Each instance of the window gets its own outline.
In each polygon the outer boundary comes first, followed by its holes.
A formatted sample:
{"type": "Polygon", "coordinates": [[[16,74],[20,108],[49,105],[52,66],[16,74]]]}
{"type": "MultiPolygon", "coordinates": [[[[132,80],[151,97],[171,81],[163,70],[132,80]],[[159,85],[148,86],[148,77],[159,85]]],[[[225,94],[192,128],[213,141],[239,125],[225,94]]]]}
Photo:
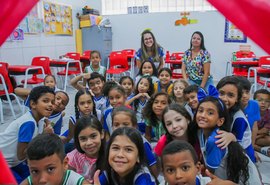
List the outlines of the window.
{"type": "Polygon", "coordinates": [[[215,8],[208,3],[207,0],[102,0],[102,15],[128,14],[129,13],[145,13],[150,12],[148,13],[161,12],[170,12],[191,11],[204,11],[215,10],[215,8]]]}

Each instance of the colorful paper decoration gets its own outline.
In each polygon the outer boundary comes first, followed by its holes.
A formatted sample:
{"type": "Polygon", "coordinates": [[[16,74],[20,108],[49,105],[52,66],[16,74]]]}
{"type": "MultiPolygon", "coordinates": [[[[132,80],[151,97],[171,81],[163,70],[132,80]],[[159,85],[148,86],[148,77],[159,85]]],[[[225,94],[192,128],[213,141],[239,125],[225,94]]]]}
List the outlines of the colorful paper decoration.
{"type": "Polygon", "coordinates": [[[179,26],[181,25],[185,26],[189,24],[194,24],[198,23],[198,20],[196,19],[188,19],[187,15],[188,16],[191,14],[188,12],[183,12],[179,14],[182,16],[181,19],[175,21],[175,26],[179,26]]]}
{"type": "Polygon", "coordinates": [[[72,23],[72,10],[71,6],[57,4],[52,2],[45,1],[43,2],[44,18],[44,32],[48,34],[54,34],[67,35],[71,35],[73,34],[72,23]]]}

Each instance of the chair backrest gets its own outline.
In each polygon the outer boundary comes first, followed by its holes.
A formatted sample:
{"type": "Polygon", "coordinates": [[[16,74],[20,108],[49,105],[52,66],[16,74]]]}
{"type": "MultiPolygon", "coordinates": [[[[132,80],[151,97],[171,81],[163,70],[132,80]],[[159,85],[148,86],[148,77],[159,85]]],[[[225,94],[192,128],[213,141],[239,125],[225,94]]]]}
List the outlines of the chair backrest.
{"type": "Polygon", "coordinates": [[[132,49],[125,49],[121,51],[128,53],[127,54],[127,55],[129,58],[133,58],[135,56],[136,50],[132,49]]]}
{"type": "Polygon", "coordinates": [[[270,65],[270,56],[264,56],[260,57],[258,63],[259,61],[259,66],[266,65],[270,65]]]}
{"type": "Polygon", "coordinates": [[[85,56],[90,57],[91,55],[91,50],[86,50],[83,52],[83,56],[85,56]]]}
{"type": "MultiPolygon", "coordinates": [[[[50,61],[49,57],[43,56],[36,56],[38,57],[34,57],[32,60],[32,65],[37,66],[42,66],[44,70],[44,73],[47,75],[52,75],[52,73],[50,67],[50,61]]],[[[39,74],[41,74],[41,70],[40,69],[39,74]]]]}
{"type": "MultiPolygon", "coordinates": [[[[8,63],[4,62],[0,62],[0,74],[3,76],[4,82],[1,78],[0,80],[0,84],[6,85],[8,92],[9,93],[13,93],[14,91],[14,89],[9,76],[8,71],[8,63]]],[[[6,94],[4,90],[2,88],[0,91],[0,96],[4,95],[6,94]]]]}
{"type": "Polygon", "coordinates": [[[65,56],[67,56],[69,58],[76,60],[80,60],[80,53],[72,52],[68,52],[68,54],[67,52],[65,56]]]}
{"type": "Polygon", "coordinates": [[[255,52],[249,51],[237,51],[235,56],[237,57],[235,58],[254,58],[257,56],[253,53],[255,52]]]}
{"type": "Polygon", "coordinates": [[[171,54],[171,58],[178,60],[181,60],[183,55],[185,54],[182,52],[176,52],[171,54]]]}
{"type": "Polygon", "coordinates": [[[116,66],[122,66],[120,67],[124,68],[128,69],[129,68],[128,61],[128,56],[126,51],[114,51],[110,53],[109,59],[110,63],[109,64],[110,68],[116,66]]]}

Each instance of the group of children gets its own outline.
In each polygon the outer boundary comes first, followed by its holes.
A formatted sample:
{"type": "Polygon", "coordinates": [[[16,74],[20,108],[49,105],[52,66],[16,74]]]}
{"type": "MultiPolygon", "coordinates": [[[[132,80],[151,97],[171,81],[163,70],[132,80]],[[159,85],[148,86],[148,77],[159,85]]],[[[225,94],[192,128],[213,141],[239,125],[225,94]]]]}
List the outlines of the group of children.
{"type": "Polygon", "coordinates": [[[78,91],[75,96],[74,109],[74,115],[65,115],[64,111],[69,101],[68,94],[56,88],[56,82],[54,76],[46,76],[44,86],[37,86],[23,95],[24,89],[17,89],[17,94],[25,97],[29,109],[23,116],[11,123],[0,136],[0,148],[18,183],[24,184],[99,184],[103,185],[116,184],[189,184],[196,185],[209,183],[218,184],[253,184],[262,182],[254,162],[259,159],[254,150],[259,151],[270,157],[269,115],[270,95],[269,90],[263,89],[256,91],[253,100],[249,98],[250,84],[248,80],[240,77],[228,76],[220,80],[216,87],[212,86],[207,89],[202,89],[195,85],[190,85],[184,80],[171,81],[172,74],[169,68],[161,68],[158,72],[153,63],[149,61],[143,61],[135,81],[130,76],[122,76],[119,82],[111,81],[105,82],[105,73],[100,72],[101,66],[96,64],[101,60],[98,51],[92,51],[91,56],[92,66],[87,67],[88,72],[91,68],[91,73],[84,73],[72,79],[71,83],[78,91]],[[63,121],[63,116],[69,116],[68,130],[61,132],[63,121]],[[211,178],[202,177],[206,175],[211,178]],[[83,79],[83,83],[78,82],[83,79]]]}

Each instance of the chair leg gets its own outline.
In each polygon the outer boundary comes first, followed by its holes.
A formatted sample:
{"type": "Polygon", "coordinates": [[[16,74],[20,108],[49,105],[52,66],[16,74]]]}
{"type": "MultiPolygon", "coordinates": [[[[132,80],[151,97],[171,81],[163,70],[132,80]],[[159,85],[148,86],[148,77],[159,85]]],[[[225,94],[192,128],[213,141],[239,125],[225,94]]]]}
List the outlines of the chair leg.
{"type": "Polygon", "coordinates": [[[12,104],[10,97],[10,94],[8,94],[7,97],[8,102],[13,116],[14,118],[15,120],[16,118],[16,117],[12,104]]]}
{"type": "Polygon", "coordinates": [[[21,112],[22,112],[22,116],[24,114],[24,110],[26,110],[22,107],[26,107],[25,106],[21,104],[19,99],[16,95],[12,93],[13,97],[14,96],[17,103],[19,107],[21,112]]]}
{"type": "Polygon", "coordinates": [[[0,121],[2,125],[4,123],[3,114],[3,108],[2,101],[0,98],[0,112],[1,110],[0,115],[0,121]]]}

